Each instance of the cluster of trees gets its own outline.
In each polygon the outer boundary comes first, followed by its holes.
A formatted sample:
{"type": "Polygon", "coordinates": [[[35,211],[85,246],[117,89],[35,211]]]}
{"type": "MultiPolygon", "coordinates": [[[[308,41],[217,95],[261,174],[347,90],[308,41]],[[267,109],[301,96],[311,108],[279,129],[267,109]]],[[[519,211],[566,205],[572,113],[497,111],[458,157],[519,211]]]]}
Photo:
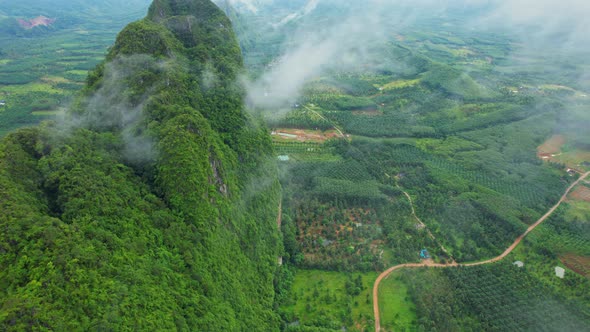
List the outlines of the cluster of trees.
{"type": "Polygon", "coordinates": [[[286,114],[278,114],[278,116],[267,116],[266,121],[269,127],[274,128],[285,128],[314,129],[327,130],[333,128],[333,125],[323,117],[304,108],[297,109],[293,109],[286,114]]]}
{"type": "MultiPolygon", "coordinates": [[[[394,176],[398,176],[400,186],[407,189],[415,198],[416,212],[439,238],[447,248],[451,249],[456,259],[465,261],[494,256],[502,252],[527,226],[534,221],[557,200],[567,184],[554,170],[532,165],[528,166],[526,176],[510,176],[511,182],[505,180],[507,174],[498,172],[499,169],[510,171],[515,164],[499,159],[495,161],[500,164],[470,171],[470,165],[464,164],[460,158],[448,159],[425,152],[414,146],[409,145],[366,140],[357,140],[352,143],[340,142],[337,147],[339,152],[363,164],[372,176],[384,185],[395,185],[394,176]]],[[[525,164],[519,163],[519,167],[525,167],[525,164]]]]}
{"type": "Polygon", "coordinates": [[[407,199],[400,190],[381,177],[377,178],[368,167],[376,167],[366,161],[350,157],[346,147],[337,147],[341,144],[348,145],[344,141],[331,143],[344,160],[337,162],[308,162],[289,165],[289,172],[281,179],[285,192],[283,230],[288,261],[300,266],[345,271],[362,271],[379,270],[388,265],[400,262],[417,260],[419,249],[426,247],[432,248],[436,253],[436,246],[423,230],[417,228],[407,199]],[[384,253],[394,252],[393,256],[384,253]]]}
{"type": "Polygon", "coordinates": [[[324,273],[317,271],[306,271],[301,273],[309,279],[303,284],[297,281],[291,297],[281,309],[281,313],[286,323],[283,330],[292,332],[299,331],[335,331],[345,329],[358,329],[363,330],[372,328],[372,317],[367,314],[367,309],[371,301],[369,292],[370,288],[369,279],[360,274],[356,275],[349,273],[336,273],[332,272],[324,273]]]}

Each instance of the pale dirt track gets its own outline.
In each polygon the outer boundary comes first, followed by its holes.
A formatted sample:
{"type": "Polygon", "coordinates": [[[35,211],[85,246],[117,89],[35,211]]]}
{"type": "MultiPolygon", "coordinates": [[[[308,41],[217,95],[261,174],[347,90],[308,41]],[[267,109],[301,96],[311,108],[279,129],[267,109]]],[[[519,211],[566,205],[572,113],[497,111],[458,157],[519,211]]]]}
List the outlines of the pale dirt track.
{"type": "Polygon", "coordinates": [[[520,243],[527,235],[554,213],[557,208],[566,200],[567,196],[573,188],[590,175],[590,171],[580,176],[580,178],[568,187],[566,191],[558,202],[544,215],[536,222],[527,229],[525,233],[518,237],[511,246],[506,249],[502,254],[494,258],[487,260],[478,262],[461,264],[456,263],[444,264],[439,264],[430,262],[422,263],[417,263],[401,264],[390,268],[379,275],[374,284],[373,291],[373,303],[375,322],[375,332],[381,332],[380,319],[380,315],[378,299],[378,293],[380,282],[393,272],[400,269],[407,268],[416,268],[425,267],[442,268],[463,266],[467,267],[488,264],[500,261],[510,254],[520,243]]]}

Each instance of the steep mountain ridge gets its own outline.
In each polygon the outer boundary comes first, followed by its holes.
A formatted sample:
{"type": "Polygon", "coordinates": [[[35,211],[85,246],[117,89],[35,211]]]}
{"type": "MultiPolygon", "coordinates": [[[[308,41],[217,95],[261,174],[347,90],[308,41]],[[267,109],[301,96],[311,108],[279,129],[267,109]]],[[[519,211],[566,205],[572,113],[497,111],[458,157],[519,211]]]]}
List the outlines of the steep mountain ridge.
{"type": "Polygon", "coordinates": [[[145,19],[130,24],[120,33],[105,62],[89,75],[88,86],[63,123],[49,123],[37,128],[24,129],[7,136],[0,144],[0,226],[3,230],[0,246],[0,325],[3,330],[43,329],[58,330],[138,330],[265,331],[278,329],[278,316],[273,312],[274,294],[273,283],[280,244],[276,220],[280,191],[269,138],[264,128],[245,112],[242,105],[243,90],[234,82],[242,67],[241,54],[228,19],[214,4],[203,0],[155,0],[145,19]]]}

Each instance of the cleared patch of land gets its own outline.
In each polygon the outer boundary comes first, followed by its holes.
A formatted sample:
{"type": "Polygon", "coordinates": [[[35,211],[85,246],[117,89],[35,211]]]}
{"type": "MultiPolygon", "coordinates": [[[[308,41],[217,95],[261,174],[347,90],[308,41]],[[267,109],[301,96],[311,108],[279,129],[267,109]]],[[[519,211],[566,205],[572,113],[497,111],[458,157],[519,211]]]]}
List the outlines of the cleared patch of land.
{"type": "Polygon", "coordinates": [[[566,266],[573,271],[585,277],[590,278],[590,256],[581,256],[573,254],[566,254],[560,257],[560,261],[566,266]]]}
{"type": "Polygon", "coordinates": [[[42,82],[52,84],[67,83],[71,83],[71,81],[63,77],[57,76],[45,76],[40,79],[42,82]]]}
{"type": "Polygon", "coordinates": [[[420,83],[421,79],[414,79],[412,80],[398,80],[388,83],[381,87],[381,89],[385,91],[390,90],[399,89],[407,87],[411,87],[416,85],[420,83]]]}
{"type": "MultiPolygon", "coordinates": [[[[539,146],[537,150],[540,158],[547,157],[551,157],[552,154],[557,154],[561,152],[561,148],[566,144],[566,138],[562,135],[554,135],[546,141],[540,146],[539,146]]],[[[545,158],[543,159],[549,159],[545,158]]]]}
{"type": "Polygon", "coordinates": [[[561,85],[553,84],[546,84],[548,85],[543,85],[539,86],[540,91],[553,92],[565,91],[572,94],[573,94],[574,97],[580,98],[584,98],[588,97],[587,93],[582,92],[574,89],[570,87],[561,85]]]}
{"type": "Polygon", "coordinates": [[[415,326],[415,321],[418,319],[415,311],[415,305],[409,297],[407,287],[404,283],[400,281],[398,275],[394,274],[382,281],[381,288],[381,294],[379,298],[380,307],[388,309],[381,312],[382,325],[382,329],[386,331],[393,330],[398,331],[412,330],[415,326]]]}
{"type": "Polygon", "coordinates": [[[590,202],[590,188],[587,187],[583,185],[582,185],[578,187],[571,193],[570,198],[572,199],[590,202]]]}
{"type": "Polygon", "coordinates": [[[571,168],[578,169],[586,170],[590,169],[590,167],[581,165],[584,163],[590,162],[590,151],[578,150],[577,149],[572,151],[564,152],[555,156],[552,161],[564,164],[571,168]]]}
{"type": "Polygon", "coordinates": [[[288,141],[311,142],[316,142],[320,143],[330,139],[340,137],[339,133],[335,130],[328,130],[326,131],[302,129],[293,129],[281,128],[273,131],[271,134],[274,140],[281,141],[288,141]]]}
{"type": "Polygon", "coordinates": [[[284,308],[292,324],[307,325],[313,325],[319,322],[339,330],[343,326],[333,325],[337,322],[344,322],[348,330],[368,331],[371,327],[372,317],[372,301],[370,293],[371,286],[377,275],[376,273],[358,274],[350,274],[339,272],[330,272],[315,270],[299,270],[295,276],[292,287],[291,296],[292,302],[284,308]]]}
{"type": "Polygon", "coordinates": [[[590,151],[583,150],[569,147],[567,138],[563,135],[554,135],[537,148],[537,156],[543,160],[563,164],[581,173],[582,172],[590,169],[587,165],[590,161],[590,151]]]}

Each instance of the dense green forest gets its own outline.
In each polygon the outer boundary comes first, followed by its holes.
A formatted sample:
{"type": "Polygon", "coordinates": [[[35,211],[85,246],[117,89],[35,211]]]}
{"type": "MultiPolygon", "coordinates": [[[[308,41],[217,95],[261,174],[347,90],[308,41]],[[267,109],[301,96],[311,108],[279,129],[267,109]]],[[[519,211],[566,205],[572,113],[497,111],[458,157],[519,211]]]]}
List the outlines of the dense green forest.
{"type": "Polygon", "coordinates": [[[241,54],[229,21],[217,7],[207,0],[154,1],[146,18],[128,25],[118,36],[107,57],[89,76],[84,91],[62,122],[50,122],[38,127],[20,130],[6,136],[0,145],[0,223],[2,230],[0,245],[0,329],[7,331],[40,330],[74,331],[113,330],[269,331],[278,329],[279,318],[273,311],[275,296],[274,281],[281,244],[276,225],[280,191],[276,170],[268,159],[272,154],[272,146],[263,125],[244,112],[241,101],[242,91],[233,81],[242,69],[241,54]],[[214,83],[205,79],[205,75],[217,77],[214,83]]]}

